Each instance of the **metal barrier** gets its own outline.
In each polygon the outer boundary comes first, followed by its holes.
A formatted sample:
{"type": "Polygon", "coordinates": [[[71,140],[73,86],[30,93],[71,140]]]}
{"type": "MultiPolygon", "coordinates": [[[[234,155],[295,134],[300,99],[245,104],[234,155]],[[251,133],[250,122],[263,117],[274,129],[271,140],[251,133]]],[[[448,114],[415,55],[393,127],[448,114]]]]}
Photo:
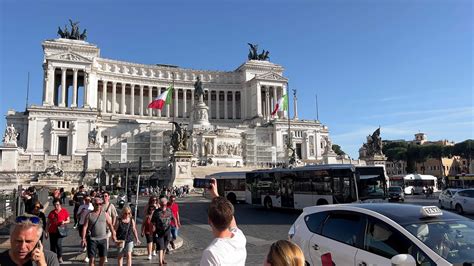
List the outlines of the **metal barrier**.
{"type": "Polygon", "coordinates": [[[20,212],[23,207],[23,203],[16,190],[12,191],[0,191],[0,217],[4,221],[13,215],[16,215],[19,208],[20,212]]]}

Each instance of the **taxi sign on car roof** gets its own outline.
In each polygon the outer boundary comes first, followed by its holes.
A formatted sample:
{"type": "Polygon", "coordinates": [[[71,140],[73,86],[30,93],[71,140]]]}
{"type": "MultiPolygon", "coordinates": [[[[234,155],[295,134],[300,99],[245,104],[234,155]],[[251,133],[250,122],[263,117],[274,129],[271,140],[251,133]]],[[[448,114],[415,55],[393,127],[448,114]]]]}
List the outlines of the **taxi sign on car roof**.
{"type": "Polygon", "coordinates": [[[430,217],[439,216],[443,215],[442,211],[436,206],[423,206],[420,211],[422,216],[425,217],[430,217]]]}

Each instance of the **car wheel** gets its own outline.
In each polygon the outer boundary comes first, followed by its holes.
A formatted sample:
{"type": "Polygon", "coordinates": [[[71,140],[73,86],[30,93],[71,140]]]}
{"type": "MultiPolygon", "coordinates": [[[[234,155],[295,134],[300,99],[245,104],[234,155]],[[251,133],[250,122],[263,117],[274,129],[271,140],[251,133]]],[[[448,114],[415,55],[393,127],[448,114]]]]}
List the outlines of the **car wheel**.
{"type": "Polygon", "coordinates": [[[461,205],[460,204],[456,204],[455,208],[458,213],[461,214],[463,213],[463,209],[461,205]]]}
{"type": "Polygon", "coordinates": [[[233,204],[236,204],[237,202],[236,195],[234,193],[230,193],[227,195],[227,199],[233,204]]]}
{"type": "Polygon", "coordinates": [[[328,200],[323,199],[319,199],[317,202],[316,206],[317,204],[317,206],[322,205],[326,205],[330,204],[326,201],[328,200]]]}
{"type": "Polygon", "coordinates": [[[272,201],[270,197],[266,197],[264,201],[264,207],[267,209],[271,209],[273,208],[272,201]]]}

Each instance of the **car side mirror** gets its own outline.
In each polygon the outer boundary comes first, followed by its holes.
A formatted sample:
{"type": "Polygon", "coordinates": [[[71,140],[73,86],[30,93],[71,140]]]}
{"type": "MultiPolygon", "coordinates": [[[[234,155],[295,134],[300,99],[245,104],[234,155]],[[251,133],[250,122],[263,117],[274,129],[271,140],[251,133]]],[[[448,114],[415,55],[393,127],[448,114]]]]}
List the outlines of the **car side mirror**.
{"type": "Polygon", "coordinates": [[[413,256],[409,254],[400,254],[393,256],[391,259],[391,265],[394,266],[415,266],[416,264],[416,262],[413,256]]]}

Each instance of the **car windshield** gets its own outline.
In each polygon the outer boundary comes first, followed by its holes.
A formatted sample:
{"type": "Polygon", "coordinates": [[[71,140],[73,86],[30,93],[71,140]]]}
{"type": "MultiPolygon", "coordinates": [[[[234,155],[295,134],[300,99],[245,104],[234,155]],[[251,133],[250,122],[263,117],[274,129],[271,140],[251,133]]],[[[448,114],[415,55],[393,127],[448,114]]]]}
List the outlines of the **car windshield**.
{"type": "Polygon", "coordinates": [[[402,191],[401,187],[389,187],[389,192],[401,192],[402,191]]]}
{"type": "Polygon", "coordinates": [[[474,235],[474,221],[468,220],[458,220],[456,221],[442,221],[421,223],[405,225],[404,227],[412,234],[423,242],[427,246],[442,257],[451,263],[457,263],[474,262],[474,235]]]}

